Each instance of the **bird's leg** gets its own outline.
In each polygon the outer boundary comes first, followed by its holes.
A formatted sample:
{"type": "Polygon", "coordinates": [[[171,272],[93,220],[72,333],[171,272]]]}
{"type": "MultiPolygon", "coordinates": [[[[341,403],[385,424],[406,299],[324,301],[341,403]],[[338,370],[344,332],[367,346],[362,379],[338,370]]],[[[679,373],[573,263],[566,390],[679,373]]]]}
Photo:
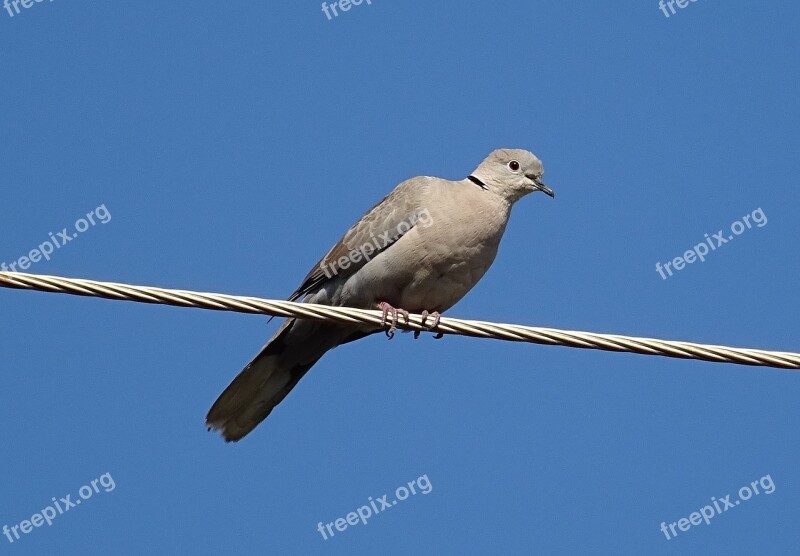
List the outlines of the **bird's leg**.
{"type": "MultiPolygon", "coordinates": [[[[427,318],[432,315],[433,319],[433,323],[428,327],[429,330],[433,330],[439,325],[441,318],[440,312],[436,311],[430,313],[426,310],[423,310],[421,314],[422,318],[421,321],[421,325],[425,326],[427,318]]],[[[434,339],[441,339],[444,334],[439,331],[434,337],[434,339]]],[[[414,334],[415,339],[419,338],[421,331],[417,330],[414,334]]]]}
{"type": "Polygon", "coordinates": [[[389,340],[393,338],[397,327],[398,317],[398,313],[402,315],[407,325],[409,322],[409,315],[408,311],[396,308],[386,302],[381,302],[377,305],[382,311],[382,317],[381,326],[387,326],[387,318],[391,313],[391,323],[385,332],[389,340]]]}

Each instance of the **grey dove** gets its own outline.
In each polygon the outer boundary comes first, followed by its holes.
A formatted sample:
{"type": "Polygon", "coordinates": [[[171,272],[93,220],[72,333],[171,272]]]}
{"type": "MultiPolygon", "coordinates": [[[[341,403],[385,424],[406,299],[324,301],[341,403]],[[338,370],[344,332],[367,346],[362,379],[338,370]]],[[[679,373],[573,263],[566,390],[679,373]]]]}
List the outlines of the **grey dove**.
{"type": "Polygon", "coordinates": [[[431,318],[429,326],[434,331],[440,314],[453,306],[481,279],[494,260],[514,203],[531,192],[542,191],[553,198],[554,192],[542,182],[543,166],[536,156],[525,150],[501,149],[493,152],[464,180],[454,181],[424,176],[405,180],[360,219],[309,273],[289,300],[328,305],[383,309],[384,328],[300,319],[287,319],[272,338],[216,400],[206,418],[207,427],[218,430],[226,441],[238,441],[249,433],[272,412],[316,362],[330,349],[383,330],[392,337],[399,314],[418,313],[431,318]]]}

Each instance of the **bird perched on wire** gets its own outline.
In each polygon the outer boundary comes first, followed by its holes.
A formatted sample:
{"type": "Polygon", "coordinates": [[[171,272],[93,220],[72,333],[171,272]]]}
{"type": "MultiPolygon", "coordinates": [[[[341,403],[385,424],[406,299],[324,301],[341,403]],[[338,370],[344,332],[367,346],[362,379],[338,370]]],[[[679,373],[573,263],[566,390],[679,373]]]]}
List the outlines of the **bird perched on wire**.
{"type": "MultiPolygon", "coordinates": [[[[525,150],[502,149],[492,152],[465,180],[453,181],[432,177],[416,177],[400,183],[391,193],[364,215],[316,265],[289,299],[318,304],[383,310],[384,329],[389,337],[393,336],[399,316],[407,316],[408,312],[421,313],[433,331],[438,323],[440,313],[450,308],[478,283],[494,260],[514,203],[529,193],[541,191],[553,198],[554,192],[542,182],[543,166],[536,156],[525,150]]],[[[315,363],[329,350],[383,330],[375,327],[290,318],[285,321],[273,337],[225,390],[213,405],[206,418],[207,427],[218,430],[226,441],[238,441],[254,429],[287,395],[315,363]]]]}

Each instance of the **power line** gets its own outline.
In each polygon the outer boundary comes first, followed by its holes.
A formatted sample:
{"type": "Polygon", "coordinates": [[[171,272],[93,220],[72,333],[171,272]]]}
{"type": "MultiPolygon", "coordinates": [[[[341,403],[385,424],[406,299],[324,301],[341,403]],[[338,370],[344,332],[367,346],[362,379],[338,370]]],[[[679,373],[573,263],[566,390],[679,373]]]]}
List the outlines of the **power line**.
{"type": "MultiPolygon", "coordinates": [[[[301,303],[244,296],[199,292],[50,276],[0,271],[0,287],[103,298],[107,299],[245,313],[334,321],[356,324],[363,323],[381,327],[382,311],[301,303]]],[[[800,354],[796,353],[740,348],[685,342],[566,330],[442,317],[436,331],[446,334],[592,349],[757,366],[763,366],[790,369],[800,369],[800,354]]],[[[410,330],[429,330],[421,324],[421,315],[411,314],[407,324],[403,318],[398,323],[398,328],[410,330]]]]}

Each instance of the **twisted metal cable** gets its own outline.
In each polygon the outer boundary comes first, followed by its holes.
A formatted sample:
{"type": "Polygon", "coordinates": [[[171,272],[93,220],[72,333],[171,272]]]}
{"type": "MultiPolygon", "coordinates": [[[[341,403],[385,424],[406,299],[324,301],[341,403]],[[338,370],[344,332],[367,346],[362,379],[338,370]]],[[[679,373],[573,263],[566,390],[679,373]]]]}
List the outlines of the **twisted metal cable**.
{"type": "MultiPolygon", "coordinates": [[[[184,307],[319,320],[329,320],[354,324],[364,323],[381,327],[382,311],[263,299],[254,297],[207,293],[40,275],[0,271],[0,287],[31,290],[184,307]]],[[[794,369],[800,369],[800,354],[796,353],[740,348],[684,342],[565,330],[442,317],[436,331],[447,334],[593,349],[747,365],[794,369]]],[[[407,323],[401,318],[397,324],[400,329],[428,331],[420,315],[411,314],[407,323]]]]}

